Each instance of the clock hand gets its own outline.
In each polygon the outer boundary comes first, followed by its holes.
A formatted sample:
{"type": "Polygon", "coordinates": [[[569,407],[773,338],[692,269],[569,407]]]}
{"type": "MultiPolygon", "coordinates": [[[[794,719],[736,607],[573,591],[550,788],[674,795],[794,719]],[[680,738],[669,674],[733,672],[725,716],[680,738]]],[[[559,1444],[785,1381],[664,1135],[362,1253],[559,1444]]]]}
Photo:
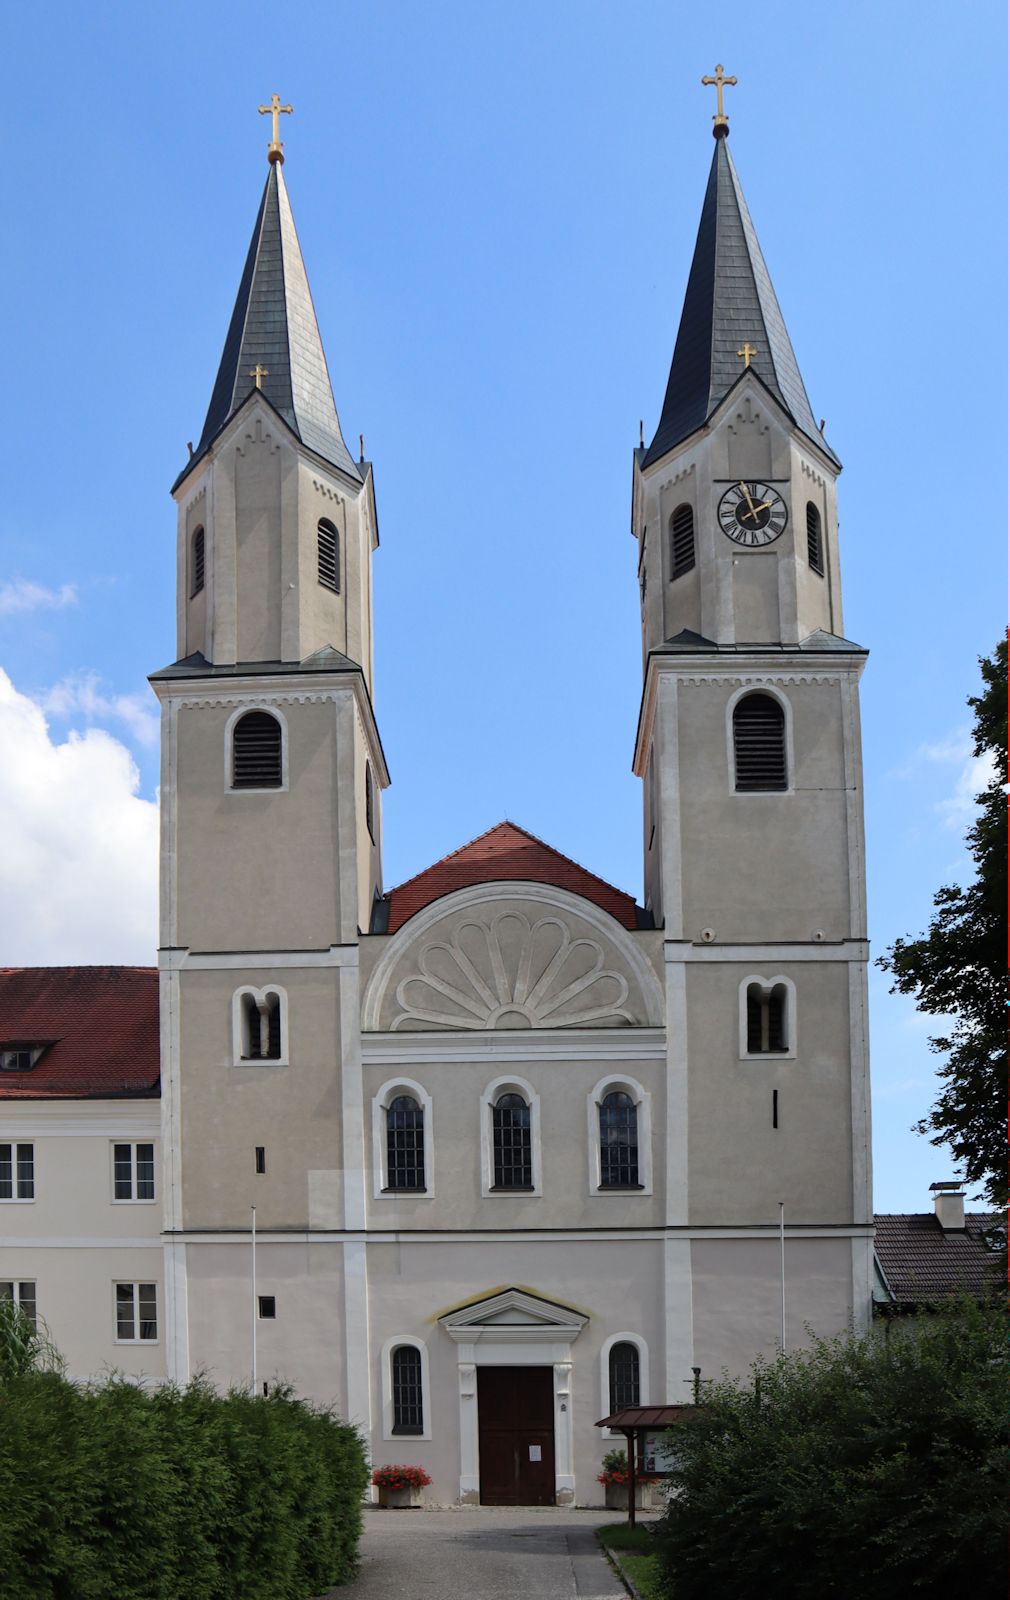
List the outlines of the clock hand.
{"type": "Polygon", "coordinates": [[[750,513],[752,514],[754,510],[754,505],[746,485],[741,479],[739,486],[743,493],[743,494],[747,501],[750,513]]]}

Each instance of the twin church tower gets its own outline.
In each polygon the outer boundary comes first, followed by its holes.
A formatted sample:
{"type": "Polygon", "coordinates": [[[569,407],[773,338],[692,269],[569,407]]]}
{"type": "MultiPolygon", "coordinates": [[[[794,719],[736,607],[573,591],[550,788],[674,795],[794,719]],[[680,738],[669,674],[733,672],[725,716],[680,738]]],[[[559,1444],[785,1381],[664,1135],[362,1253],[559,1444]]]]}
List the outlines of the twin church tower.
{"type": "Polygon", "coordinates": [[[642,609],[644,683],[634,760],[645,802],[643,904],[508,822],[393,890],[382,882],[382,793],[389,779],[373,706],[372,558],[378,539],[373,469],[343,439],[284,178],[276,96],[266,182],[203,431],[176,483],[178,660],[151,678],[162,707],[161,969],[163,1324],[169,1373],[267,1385],[279,1375],[364,1425],[374,1461],[421,1461],[442,1503],[592,1503],[603,1448],[597,1421],[621,1405],[683,1401],[693,1368],[743,1370],[757,1353],[868,1319],[871,1265],[865,914],[858,682],[866,653],[843,636],[835,487],[840,464],[814,418],[730,153],[719,69],[714,154],[665,398],[654,437],[634,453],[632,517],[642,609]]]}

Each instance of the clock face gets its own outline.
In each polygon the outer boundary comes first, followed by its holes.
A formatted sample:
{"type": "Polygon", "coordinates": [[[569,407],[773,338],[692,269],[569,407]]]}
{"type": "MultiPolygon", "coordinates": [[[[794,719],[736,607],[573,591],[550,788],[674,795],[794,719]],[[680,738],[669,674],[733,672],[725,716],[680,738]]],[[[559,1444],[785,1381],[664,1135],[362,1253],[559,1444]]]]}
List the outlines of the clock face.
{"type": "Polygon", "coordinates": [[[759,547],[768,545],[780,536],[787,524],[788,512],[782,497],[770,486],[759,481],[741,480],[722,495],[718,507],[718,520],[723,532],[733,541],[745,547],[759,547]]]}

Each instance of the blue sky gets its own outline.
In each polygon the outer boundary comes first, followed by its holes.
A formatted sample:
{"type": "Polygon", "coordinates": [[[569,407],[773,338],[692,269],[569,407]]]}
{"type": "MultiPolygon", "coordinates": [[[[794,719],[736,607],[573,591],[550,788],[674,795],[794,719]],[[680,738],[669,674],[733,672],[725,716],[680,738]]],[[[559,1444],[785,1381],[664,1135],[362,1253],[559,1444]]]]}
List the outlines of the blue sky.
{"type": "MultiPolygon", "coordinates": [[[[385,801],[386,883],[394,884],[507,815],[615,882],[641,895],[639,785],[629,769],[642,678],[634,545],[628,533],[631,448],[658,418],[711,152],[711,93],[698,82],[719,60],[741,80],[728,94],[734,155],[815,411],[846,467],[839,489],[846,633],[872,650],[863,685],[871,935],[876,949],[925,925],[934,887],[966,871],[961,839],[978,777],[968,760],[966,699],[1003,623],[1004,432],[1004,45],[999,8],[987,3],[685,4],[591,0],[337,4],[57,4],[7,12],[8,247],[0,263],[6,330],[6,466],[0,518],[0,662],[7,673],[7,748],[23,752],[0,776],[4,961],[151,960],[157,754],[147,674],[174,656],[173,511],[167,490],[200,431],[265,172],[266,121],[255,110],[276,89],[297,108],[284,127],[288,181],[345,433],[375,461],[382,544],[376,560],[377,711],[394,781],[385,801]]],[[[951,1175],[950,1158],[907,1130],[933,1097],[929,1024],[872,975],[877,1209],[924,1210],[928,1182],[951,1175]]]]}

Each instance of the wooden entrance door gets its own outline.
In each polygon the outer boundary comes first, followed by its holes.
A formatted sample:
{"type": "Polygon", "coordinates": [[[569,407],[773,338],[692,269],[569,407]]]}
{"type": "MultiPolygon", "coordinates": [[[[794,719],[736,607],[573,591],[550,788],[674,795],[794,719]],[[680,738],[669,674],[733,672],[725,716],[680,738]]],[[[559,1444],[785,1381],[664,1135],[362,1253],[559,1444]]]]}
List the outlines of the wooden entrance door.
{"type": "Polygon", "coordinates": [[[549,1367],[477,1367],[479,1436],[480,1500],[485,1505],[555,1505],[555,1485],[553,1368],[549,1367]]]}

